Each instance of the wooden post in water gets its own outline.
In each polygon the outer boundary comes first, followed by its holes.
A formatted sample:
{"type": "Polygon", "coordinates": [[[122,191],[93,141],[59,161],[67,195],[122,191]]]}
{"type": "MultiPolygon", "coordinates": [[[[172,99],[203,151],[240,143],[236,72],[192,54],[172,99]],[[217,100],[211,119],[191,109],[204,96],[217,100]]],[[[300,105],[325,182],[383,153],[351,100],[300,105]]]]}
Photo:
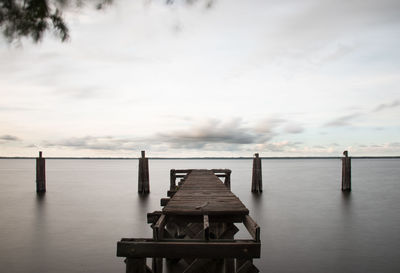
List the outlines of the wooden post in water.
{"type": "Polygon", "coordinates": [[[46,185],[45,166],[45,158],[42,157],[42,151],[39,151],[39,156],[40,157],[36,158],[36,189],[37,193],[45,193],[46,191],[46,185]]]}
{"type": "Polygon", "coordinates": [[[343,153],[344,157],[342,157],[342,191],[351,191],[351,157],[348,157],[348,151],[344,151],[343,153]]]}
{"type": "Polygon", "coordinates": [[[262,192],[262,173],[261,158],[260,158],[258,153],[257,152],[254,156],[253,161],[252,180],[252,187],[251,191],[253,192],[260,193],[262,192]]]}
{"type": "Polygon", "coordinates": [[[148,162],[148,158],[145,158],[145,151],[141,151],[141,158],[139,158],[138,178],[138,192],[141,194],[149,193],[150,192],[149,185],[149,173],[148,162]]]}

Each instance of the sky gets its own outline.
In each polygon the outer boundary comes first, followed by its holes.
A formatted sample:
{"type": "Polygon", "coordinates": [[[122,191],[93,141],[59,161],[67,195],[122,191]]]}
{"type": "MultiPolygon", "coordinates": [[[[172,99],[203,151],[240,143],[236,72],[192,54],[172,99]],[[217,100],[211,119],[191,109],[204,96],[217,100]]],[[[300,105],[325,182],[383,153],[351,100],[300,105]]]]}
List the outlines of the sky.
{"type": "Polygon", "coordinates": [[[25,38],[11,43],[0,37],[0,156],[37,156],[39,149],[47,156],[83,157],[139,157],[141,150],[154,157],[226,157],[251,156],[257,152],[262,156],[341,156],[345,149],[353,156],[400,156],[400,0],[256,0],[238,1],[234,0],[196,1],[192,4],[177,0],[172,5],[162,1],[114,0],[114,4],[98,12],[89,4],[82,8],[69,8],[64,14],[70,29],[70,40],[63,43],[49,32],[38,45],[25,38]]]}

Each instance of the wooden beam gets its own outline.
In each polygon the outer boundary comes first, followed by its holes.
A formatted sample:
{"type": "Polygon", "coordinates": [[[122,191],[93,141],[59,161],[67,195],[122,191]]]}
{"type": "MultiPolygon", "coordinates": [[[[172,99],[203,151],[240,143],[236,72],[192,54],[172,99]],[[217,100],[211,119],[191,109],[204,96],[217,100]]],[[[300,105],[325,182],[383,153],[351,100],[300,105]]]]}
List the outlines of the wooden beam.
{"type": "Polygon", "coordinates": [[[162,214],[162,212],[160,211],[155,211],[151,213],[147,213],[147,223],[155,223],[159,218],[162,214]]]}
{"type": "Polygon", "coordinates": [[[191,172],[193,170],[191,169],[175,169],[175,173],[185,173],[186,174],[191,172]]]}
{"type": "Polygon", "coordinates": [[[147,272],[146,259],[144,258],[128,258],[125,260],[126,266],[126,273],[145,273],[147,272]]]}
{"type": "Polygon", "coordinates": [[[166,206],[170,200],[170,198],[161,198],[160,201],[160,205],[162,206],[166,206]]]}
{"type": "Polygon", "coordinates": [[[212,172],[215,174],[220,173],[224,173],[226,174],[231,173],[231,170],[229,169],[212,169],[212,172]]]}
{"type": "Polygon", "coordinates": [[[177,191],[178,190],[168,190],[167,193],[168,198],[169,197],[173,197],[174,195],[177,191]]]}
{"type": "Polygon", "coordinates": [[[203,272],[202,267],[210,261],[206,259],[195,259],[194,261],[190,263],[188,267],[182,272],[185,273],[192,273],[203,272]]]}
{"type": "Polygon", "coordinates": [[[246,259],[259,258],[261,245],[260,243],[249,240],[223,241],[224,242],[210,241],[166,241],[156,241],[149,239],[123,239],[117,243],[117,256],[120,257],[140,258],[147,257],[182,258],[208,258],[212,259],[216,257],[223,259],[224,258],[233,258],[246,259]]]}
{"type": "Polygon", "coordinates": [[[253,265],[252,260],[248,260],[246,261],[241,261],[244,263],[237,269],[236,273],[257,273],[260,271],[253,265]]]}
{"type": "Polygon", "coordinates": [[[248,215],[247,214],[244,218],[244,219],[243,223],[253,238],[256,242],[260,242],[260,228],[256,222],[248,215]]]}
{"type": "Polygon", "coordinates": [[[153,227],[153,239],[157,241],[162,239],[163,237],[164,225],[165,227],[167,217],[165,216],[167,215],[162,214],[159,218],[155,225],[153,227]]]}

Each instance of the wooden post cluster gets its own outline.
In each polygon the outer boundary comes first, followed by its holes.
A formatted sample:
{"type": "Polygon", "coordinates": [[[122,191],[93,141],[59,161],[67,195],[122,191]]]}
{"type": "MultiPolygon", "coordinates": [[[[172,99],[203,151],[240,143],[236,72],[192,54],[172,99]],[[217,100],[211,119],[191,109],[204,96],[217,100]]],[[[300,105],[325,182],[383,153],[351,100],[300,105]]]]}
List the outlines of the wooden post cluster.
{"type": "Polygon", "coordinates": [[[39,156],[40,157],[36,158],[36,192],[38,193],[42,193],[46,192],[46,184],[45,165],[45,158],[42,157],[42,151],[39,151],[39,156]]]}
{"type": "Polygon", "coordinates": [[[149,193],[150,192],[149,181],[149,173],[148,162],[148,158],[145,157],[145,151],[141,151],[141,158],[139,158],[138,178],[138,192],[141,194],[149,193]]]}
{"type": "Polygon", "coordinates": [[[252,181],[252,186],[251,191],[257,193],[261,193],[262,191],[262,173],[261,158],[260,158],[258,153],[256,153],[253,159],[252,181]]]}
{"type": "Polygon", "coordinates": [[[344,151],[343,153],[344,157],[342,157],[342,191],[351,191],[351,157],[348,157],[348,151],[344,151]]]}

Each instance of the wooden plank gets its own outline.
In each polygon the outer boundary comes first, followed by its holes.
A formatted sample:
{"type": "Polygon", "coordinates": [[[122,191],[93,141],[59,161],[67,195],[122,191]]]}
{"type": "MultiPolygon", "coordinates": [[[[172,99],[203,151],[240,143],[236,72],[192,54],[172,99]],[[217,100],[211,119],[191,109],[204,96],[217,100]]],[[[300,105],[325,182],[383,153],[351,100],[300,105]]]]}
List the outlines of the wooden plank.
{"type": "Polygon", "coordinates": [[[256,222],[248,215],[247,214],[244,218],[244,219],[243,223],[253,238],[256,242],[260,242],[260,228],[256,222]]]}
{"type": "Polygon", "coordinates": [[[201,242],[183,241],[178,242],[174,241],[157,241],[146,239],[123,239],[117,243],[117,257],[124,257],[136,258],[151,257],[176,258],[208,258],[212,259],[216,257],[221,258],[234,258],[245,259],[260,258],[260,243],[249,240],[238,240],[230,242],[200,241],[201,242]]]}
{"type": "MultiPolygon", "coordinates": [[[[192,170],[186,178],[185,182],[175,194],[164,208],[163,212],[168,215],[202,215],[206,214],[211,215],[227,215],[231,214],[246,215],[250,212],[248,210],[243,204],[222,182],[217,176],[215,176],[212,170],[192,170]]],[[[231,170],[223,170],[228,172],[231,170]]]]}

